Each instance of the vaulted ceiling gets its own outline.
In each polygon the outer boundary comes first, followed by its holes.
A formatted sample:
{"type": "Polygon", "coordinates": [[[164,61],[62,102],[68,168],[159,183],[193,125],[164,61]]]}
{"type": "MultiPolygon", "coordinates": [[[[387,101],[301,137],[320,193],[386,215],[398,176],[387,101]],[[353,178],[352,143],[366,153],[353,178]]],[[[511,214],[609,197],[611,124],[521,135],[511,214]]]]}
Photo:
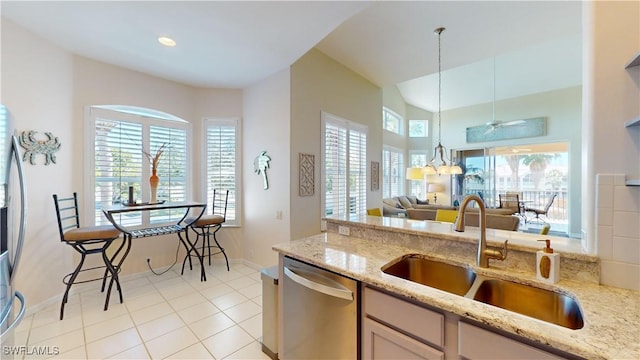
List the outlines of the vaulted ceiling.
{"type": "Polygon", "coordinates": [[[437,36],[432,32],[441,25],[448,29],[442,34],[443,110],[505,98],[581,84],[581,2],[499,1],[430,1],[418,2],[374,1],[296,1],[286,2],[264,1],[253,2],[223,1],[102,1],[69,2],[47,1],[39,2],[1,1],[2,16],[76,54],[193,86],[241,88],[251,85],[289,66],[314,46],[381,87],[397,85],[408,104],[435,111],[437,104],[437,36]],[[176,40],[177,46],[170,48],[160,45],[156,39],[164,34],[176,40]]]}

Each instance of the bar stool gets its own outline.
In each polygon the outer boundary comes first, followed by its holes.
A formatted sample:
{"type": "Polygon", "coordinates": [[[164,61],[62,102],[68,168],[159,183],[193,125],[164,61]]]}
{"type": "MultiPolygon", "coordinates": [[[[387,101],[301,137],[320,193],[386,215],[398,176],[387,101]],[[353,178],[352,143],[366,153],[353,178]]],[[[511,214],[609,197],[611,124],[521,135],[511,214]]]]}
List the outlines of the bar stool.
{"type": "MultiPolygon", "coordinates": [[[[116,284],[120,297],[120,302],[123,302],[122,294],[117,272],[112,263],[113,259],[119,252],[122,246],[116,252],[111,259],[107,255],[107,250],[114,240],[120,236],[120,231],[110,225],[98,226],[80,227],[80,223],[78,207],[77,193],[74,192],[72,197],[64,198],[59,198],[57,194],[53,195],[54,202],[56,210],[59,232],[61,242],[71,246],[74,249],[81,254],[81,259],[74,271],[68,274],[63,278],[63,282],[66,286],[60,309],[60,320],[63,319],[65,305],[68,300],[68,295],[72,285],[75,283],[83,283],[102,279],[102,283],[101,292],[104,292],[107,277],[112,276],[116,284]],[[86,256],[90,254],[101,254],[103,260],[106,265],[82,269],[86,256]],[[105,267],[105,273],[101,278],[97,278],[81,281],[76,281],[80,272],[102,268],[105,267]]],[[[104,310],[108,309],[108,296],[105,302],[104,310]]]]}
{"type": "MultiPolygon", "coordinates": [[[[212,209],[212,213],[207,215],[202,216],[187,228],[193,230],[196,234],[195,247],[202,236],[202,257],[207,256],[210,267],[211,265],[211,256],[222,253],[225,258],[227,270],[229,271],[229,262],[224,248],[219,243],[216,237],[216,233],[222,228],[222,224],[226,221],[226,215],[228,202],[229,190],[220,190],[214,189],[213,194],[212,209]],[[216,245],[211,245],[210,240],[212,236],[216,245]],[[216,249],[214,253],[210,252],[212,248],[216,249]],[[207,255],[205,255],[205,248],[207,251],[207,255]]],[[[189,258],[190,269],[192,269],[191,256],[196,256],[191,254],[190,248],[183,261],[182,272],[184,272],[185,263],[189,258]]]]}

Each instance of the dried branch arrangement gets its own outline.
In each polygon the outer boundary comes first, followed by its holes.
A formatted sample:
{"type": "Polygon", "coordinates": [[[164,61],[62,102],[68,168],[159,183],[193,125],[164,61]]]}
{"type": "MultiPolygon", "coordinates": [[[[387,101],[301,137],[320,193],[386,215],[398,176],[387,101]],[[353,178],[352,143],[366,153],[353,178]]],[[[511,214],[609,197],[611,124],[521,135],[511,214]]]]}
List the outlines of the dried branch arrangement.
{"type": "Polygon", "coordinates": [[[152,170],[157,170],[157,168],[159,164],[160,159],[163,153],[169,145],[169,143],[164,143],[156,150],[155,155],[152,156],[150,152],[148,152],[143,149],[142,150],[143,154],[147,157],[149,161],[152,166],[152,170]]]}

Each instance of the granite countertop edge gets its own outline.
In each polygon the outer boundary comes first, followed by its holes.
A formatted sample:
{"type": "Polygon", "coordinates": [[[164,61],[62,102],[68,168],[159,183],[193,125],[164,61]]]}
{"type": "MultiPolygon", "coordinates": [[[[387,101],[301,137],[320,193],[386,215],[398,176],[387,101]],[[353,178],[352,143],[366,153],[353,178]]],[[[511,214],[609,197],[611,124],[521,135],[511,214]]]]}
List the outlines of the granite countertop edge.
{"type": "Polygon", "coordinates": [[[388,291],[529,340],[535,343],[588,359],[605,359],[640,358],[640,332],[637,325],[640,321],[640,292],[568,280],[563,280],[556,284],[547,284],[536,281],[535,274],[517,273],[496,269],[483,269],[458,259],[445,258],[436,254],[422,254],[446,262],[452,262],[473,268],[478,274],[533,285],[567,294],[577,299],[583,311],[584,325],[583,329],[573,330],[505,310],[470,299],[389,275],[380,271],[383,265],[406,254],[417,253],[415,249],[378,242],[373,246],[372,241],[330,233],[324,233],[273,246],[273,250],[285,255],[329,270],[388,291]]]}
{"type": "MultiPolygon", "coordinates": [[[[453,228],[453,224],[443,222],[372,216],[360,215],[330,216],[323,220],[351,227],[356,226],[382,231],[389,231],[411,235],[426,236],[435,236],[441,239],[476,244],[480,231],[479,227],[465,226],[465,232],[456,232],[453,228]]],[[[584,250],[578,240],[555,236],[509,231],[489,228],[486,230],[487,244],[493,246],[500,246],[505,240],[509,240],[509,249],[533,253],[537,252],[543,246],[536,242],[541,239],[550,239],[553,248],[565,258],[589,262],[599,262],[598,256],[589,253],[584,250]]]]}

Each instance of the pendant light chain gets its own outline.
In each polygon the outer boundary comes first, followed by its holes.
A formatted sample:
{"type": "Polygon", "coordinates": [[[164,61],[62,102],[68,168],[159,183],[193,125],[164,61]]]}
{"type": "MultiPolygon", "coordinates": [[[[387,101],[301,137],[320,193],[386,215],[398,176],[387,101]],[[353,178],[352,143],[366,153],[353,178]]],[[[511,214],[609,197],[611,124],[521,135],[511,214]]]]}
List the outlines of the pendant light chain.
{"type": "Polygon", "coordinates": [[[441,58],[441,34],[446,28],[439,28],[436,30],[438,33],[438,89],[438,121],[439,135],[438,139],[440,145],[441,142],[441,99],[442,87],[441,58]]]}
{"type": "Polygon", "coordinates": [[[443,27],[439,27],[433,31],[438,35],[438,144],[434,149],[434,154],[432,159],[424,168],[424,173],[428,175],[439,174],[437,175],[446,174],[448,175],[453,174],[461,174],[462,170],[460,166],[452,164],[453,162],[449,163],[446,153],[446,149],[441,143],[441,134],[442,130],[441,121],[442,78],[441,58],[441,35],[445,28],[443,27]],[[441,164],[436,167],[436,161],[439,155],[441,164]]]}

